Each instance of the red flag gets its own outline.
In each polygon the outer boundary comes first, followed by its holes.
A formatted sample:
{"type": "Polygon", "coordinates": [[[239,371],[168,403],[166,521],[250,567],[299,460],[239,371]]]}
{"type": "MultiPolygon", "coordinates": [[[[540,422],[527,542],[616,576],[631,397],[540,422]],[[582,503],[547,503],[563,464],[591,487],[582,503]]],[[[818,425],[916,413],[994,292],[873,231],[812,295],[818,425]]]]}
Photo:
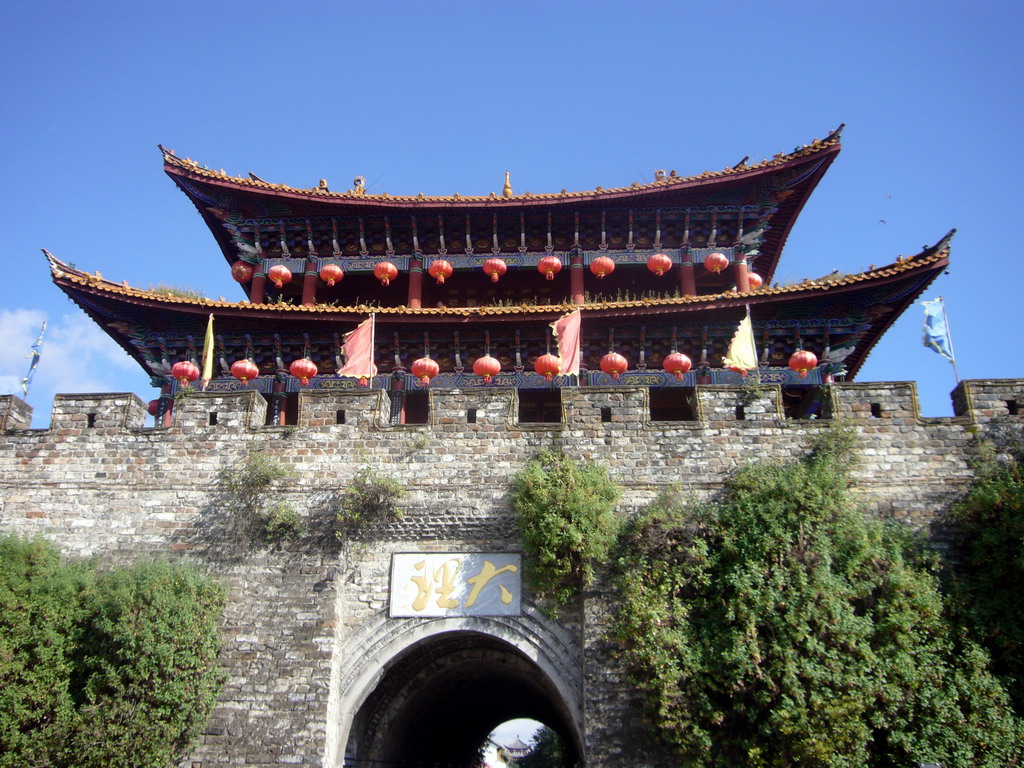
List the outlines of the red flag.
{"type": "Polygon", "coordinates": [[[581,313],[579,309],[569,314],[564,316],[550,326],[558,344],[559,361],[559,375],[579,375],[580,367],[580,341],[581,313]]]}
{"type": "Polygon", "coordinates": [[[378,373],[373,356],[374,347],[375,315],[371,314],[370,318],[359,324],[355,330],[345,335],[342,350],[346,360],[345,364],[338,372],[338,376],[348,376],[360,378],[360,386],[367,386],[369,381],[378,373]]]}

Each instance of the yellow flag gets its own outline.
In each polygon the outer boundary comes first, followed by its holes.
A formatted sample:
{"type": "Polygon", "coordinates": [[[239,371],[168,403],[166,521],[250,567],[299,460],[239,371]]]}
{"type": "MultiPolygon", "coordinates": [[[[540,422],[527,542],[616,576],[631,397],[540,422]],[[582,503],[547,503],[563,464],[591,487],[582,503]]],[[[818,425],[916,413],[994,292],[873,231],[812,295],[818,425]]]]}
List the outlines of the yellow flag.
{"type": "Polygon", "coordinates": [[[756,369],[758,365],[754,343],[751,321],[748,314],[740,323],[735,333],[723,362],[726,367],[745,372],[756,369]]]}
{"type": "Polygon", "coordinates": [[[202,388],[205,392],[207,386],[213,375],[214,338],[213,323],[214,315],[210,313],[204,342],[203,351],[202,388]]]}

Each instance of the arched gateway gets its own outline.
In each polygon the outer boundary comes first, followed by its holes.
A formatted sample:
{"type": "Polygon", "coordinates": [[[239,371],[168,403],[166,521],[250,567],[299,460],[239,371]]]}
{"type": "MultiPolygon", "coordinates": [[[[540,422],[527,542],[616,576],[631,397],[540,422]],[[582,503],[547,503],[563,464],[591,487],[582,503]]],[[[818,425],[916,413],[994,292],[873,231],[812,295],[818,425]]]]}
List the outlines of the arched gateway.
{"type": "Polygon", "coordinates": [[[386,768],[410,765],[471,766],[476,750],[490,731],[500,723],[520,716],[542,721],[557,731],[574,756],[583,755],[581,694],[582,669],[580,652],[568,630],[525,601],[519,616],[487,617],[390,618],[383,612],[352,634],[339,650],[333,670],[327,765],[381,766],[386,768]]]}

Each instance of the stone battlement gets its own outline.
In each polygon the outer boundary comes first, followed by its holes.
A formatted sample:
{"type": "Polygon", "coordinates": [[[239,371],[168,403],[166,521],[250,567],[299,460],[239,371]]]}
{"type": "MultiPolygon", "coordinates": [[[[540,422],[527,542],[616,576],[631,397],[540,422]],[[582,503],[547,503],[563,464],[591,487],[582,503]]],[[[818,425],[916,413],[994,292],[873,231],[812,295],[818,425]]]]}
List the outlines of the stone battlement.
{"type": "MultiPolygon", "coordinates": [[[[805,420],[786,420],[778,385],[752,385],[747,389],[723,386],[699,386],[686,391],[693,404],[690,418],[658,419],[651,411],[647,389],[630,387],[595,387],[552,390],[561,394],[561,418],[540,422],[518,419],[520,392],[506,388],[429,391],[430,415],[425,423],[398,425],[389,424],[389,400],[382,390],[311,390],[299,392],[298,428],[370,428],[387,431],[471,425],[538,430],[573,429],[604,423],[622,427],[644,425],[665,429],[669,423],[693,427],[709,423],[738,422],[804,424],[805,420]]],[[[993,419],[1023,415],[1019,408],[1024,404],[1024,380],[963,380],[952,393],[955,417],[921,418],[914,382],[880,382],[835,384],[823,389],[821,417],[825,419],[875,419],[880,426],[902,420],[923,424],[988,422],[993,419]]],[[[62,433],[68,430],[131,431],[146,430],[146,403],[132,393],[58,394],[54,401],[50,427],[33,433],[62,433]]],[[[275,427],[266,425],[266,401],[253,390],[226,393],[198,392],[181,399],[174,407],[171,426],[150,429],[185,432],[214,426],[219,431],[252,431],[275,427]]],[[[26,430],[34,409],[14,395],[0,395],[0,430],[26,430]]]]}

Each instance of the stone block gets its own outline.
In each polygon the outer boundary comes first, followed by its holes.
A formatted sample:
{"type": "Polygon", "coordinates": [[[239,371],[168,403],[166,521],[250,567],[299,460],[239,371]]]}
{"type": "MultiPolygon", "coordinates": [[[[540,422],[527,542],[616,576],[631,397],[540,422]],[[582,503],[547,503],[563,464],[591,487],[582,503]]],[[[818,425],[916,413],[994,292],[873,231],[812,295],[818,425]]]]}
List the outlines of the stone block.
{"type": "Polygon", "coordinates": [[[190,434],[196,430],[228,430],[239,431],[259,429],[265,424],[267,403],[260,393],[252,390],[225,393],[217,392],[197,392],[177,401],[174,408],[172,426],[177,429],[190,434]]]}
{"type": "Polygon", "coordinates": [[[837,419],[846,419],[870,421],[889,425],[899,422],[912,423],[918,421],[920,417],[915,382],[871,382],[869,383],[843,383],[831,385],[831,407],[833,412],[827,415],[837,419]]]}
{"type": "Polygon", "coordinates": [[[30,429],[33,409],[29,404],[20,398],[13,395],[0,395],[0,431],[12,429],[30,429]]]}
{"type": "Polygon", "coordinates": [[[303,427],[334,427],[364,430],[388,424],[390,408],[390,399],[385,391],[377,389],[357,388],[345,389],[313,390],[302,390],[299,394],[299,407],[298,426],[303,427]]]}
{"type": "Polygon", "coordinates": [[[134,393],[95,393],[93,394],[57,394],[54,399],[51,421],[51,430],[81,430],[140,429],[144,428],[147,412],[145,403],[134,393]]]}

